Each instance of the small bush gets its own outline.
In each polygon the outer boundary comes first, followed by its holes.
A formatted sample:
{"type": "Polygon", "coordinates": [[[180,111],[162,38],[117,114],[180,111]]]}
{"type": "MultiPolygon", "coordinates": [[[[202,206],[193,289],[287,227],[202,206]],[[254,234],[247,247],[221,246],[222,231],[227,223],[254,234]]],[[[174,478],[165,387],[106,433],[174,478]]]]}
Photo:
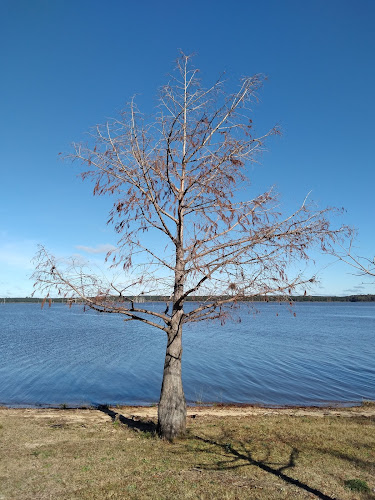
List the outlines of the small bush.
{"type": "Polygon", "coordinates": [[[370,489],[368,485],[365,481],[358,479],[349,479],[351,480],[346,480],[344,484],[349,489],[353,491],[362,492],[370,492],[370,489]]]}

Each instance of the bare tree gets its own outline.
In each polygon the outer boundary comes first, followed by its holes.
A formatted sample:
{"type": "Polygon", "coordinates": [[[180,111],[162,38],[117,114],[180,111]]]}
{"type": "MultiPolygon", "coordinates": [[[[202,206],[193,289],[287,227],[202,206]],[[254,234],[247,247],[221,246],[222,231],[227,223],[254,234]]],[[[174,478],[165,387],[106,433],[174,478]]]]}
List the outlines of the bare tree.
{"type": "Polygon", "coordinates": [[[290,215],[282,217],[279,211],[277,196],[272,189],[247,201],[241,201],[244,193],[237,190],[247,185],[246,168],[257,160],[268,136],[279,133],[276,127],[259,137],[254,136],[250,110],[264,81],[261,75],[243,78],[236,93],[225,93],[222,78],[208,88],[203,88],[189,56],[182,54],[170,82],[160,90],[160,105],[153,121],[145,119],[132,100],[120,117],[94,129],[88,144],[74,144],[74,152],[67,157],[82,163],[86,170],[81,176],[94,180],[94,195],[112,195],[116,200],[108,218],[120,236],[117,249],[106,256],[114,268],[122,271],[123,279],[104,282],[76,261],[58,261],[42,247],[37,257],[35,280],[36,289],[47,297],[54,290],[66,297],[79,297],[87,306],[100,312],[122,314],[126,321],[140,321],[164,332],[167,338],[167,344],[158,416],[159,433],[169,440],[185,432],[186,406],[181,377],[182,332],[183,324],[216,318],[223,320],[230,314],[232,304],[259,294],[289,294],[315,279],[301,274],[289,276],[290,263],[309,259],[308,250],[319,245],[323,251],[327,251],[342,233],[342,229],[333,230],[327,218],[329,210],[315,210],[305,201],[290,215]],[[152,293],[169,297],[166,306],[157,311],[127,298],[152,293]],[[206,298],[187,311],[184,307],[185,300],[199,294],[206,298]]]}
{"type": "Polygon", "coordinates": [[[333,248],[331,253],[340,260],[350,266],[355,270],[355,274],[364,278],[375,278],[375,257],[372,259],[358,255],[355,250],[353,250],[354,243],[354,239],[351,239],[349,244],[346,248],[342,245],[337,245],[333,248]]]}

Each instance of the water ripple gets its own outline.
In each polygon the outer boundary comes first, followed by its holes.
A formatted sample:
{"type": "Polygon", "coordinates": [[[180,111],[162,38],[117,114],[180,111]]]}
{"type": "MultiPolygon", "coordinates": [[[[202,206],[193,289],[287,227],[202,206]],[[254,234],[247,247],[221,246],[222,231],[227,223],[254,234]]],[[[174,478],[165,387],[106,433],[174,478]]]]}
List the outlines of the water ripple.
{"type": "MultiPolygon", "coordinates": [[[[242,323],[228,323],[222,327],[215,323],[186,326],[184,334],[183,378],[187,401],[260,403],[272,405],[298,404],[302,405],[319,404],[331,401],[352,402],[375,398],[375,367],[374,358],[375,336],[375,304],[321,304],[299,303],[294,306],[295,318],[286,307],[275,304],[257,304],[258,315],[241,306],[242,323]]],[[[159,397],[166,340],[164,335],[138,323],[125,324],[120,317],[85,313],[78,306],[71,309],[56,303],[51,309],[41,310],[37,304],[0,304],[0,347],[1,351],[0,372],[0,404],[14,405],[81,404],[109,403],[114,404],[145,404],[157,401],[159,397]]],[[[152,304],[157,309],[161,304],[152,304]]]]}

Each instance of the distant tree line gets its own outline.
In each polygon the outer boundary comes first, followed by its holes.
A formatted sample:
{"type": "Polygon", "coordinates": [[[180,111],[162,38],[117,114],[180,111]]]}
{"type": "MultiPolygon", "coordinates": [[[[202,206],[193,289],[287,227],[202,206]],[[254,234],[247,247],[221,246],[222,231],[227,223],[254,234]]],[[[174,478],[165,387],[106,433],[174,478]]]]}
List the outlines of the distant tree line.
{"type": "MultiPolygon", "coordinates": [[[[369,294],[364,295],[334,296],[316,296],[312,295],[300,296],[276,296],[278,295],[244,297],[237,302],[245,301],[248,302],[283,302],[287,301],[300,302],[375,302],[375,295],[369,294]]],[[[124,302],[132,302],[136,303],[141,302],[169,302],[170,298],[165,296],[155,295],[143,295],[141,298],[136,296],[126,296],[122,298],[124,302]]],[[[13,303],[41,303],[43,299],[34,297],[20,297],[18,298],[0,298],[0,302],[13,303]]],[[[80,303],[79,299],[75,300],[58,297],[56,298],[52,298],[52,303],[80,303]]],[[[190,296],[186,301],[203,302],[212,297],[201,296],[190,296]]],[[[113,297],[113,301],[119,302],[119,297],[113,297]]],[[[226,296],[219,297],[217,298],[225,300],[226,296]]]]}

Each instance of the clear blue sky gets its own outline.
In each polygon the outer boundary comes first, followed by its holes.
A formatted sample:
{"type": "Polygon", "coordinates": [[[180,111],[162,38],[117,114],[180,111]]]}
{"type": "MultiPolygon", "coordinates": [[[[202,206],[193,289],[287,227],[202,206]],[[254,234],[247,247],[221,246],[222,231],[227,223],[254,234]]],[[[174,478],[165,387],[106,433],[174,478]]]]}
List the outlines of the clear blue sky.
{"type": "MultiPolygon", "coordinates": [[[[262,73],[269,75],[253,118],[258,131],[262,131],[280,123],[284,137],[272,139],[260,165],[252,172],[252,187],[259,192],[275,183],[288,211],[300,203],[309,191],[320,206],[346,207],[344,221],[359,228],[358,253],[372,257],[375,253],[375,170],[374,166],[375,66],[375,2],[371,0],[295,0],[182,1],[70,0],[0,0],[0,97],[1,101],[0,142],[0,296],[23,296],[31,293],[31,258],[40,242],[57,255],[90,254],[76,247],[83,246],[98,250],[92,256],[101,259],[100,246],[117,243],[112,228],[105,225],[109,201],[92,197],[92,186],[78,179],[76,167],[58,160],[58,152],[69,152],[71,142],[82,140],[90,127],[114,115],[134,93],[138,93],[141,109],[152,112],[157,89],[165,82],[180,47],[186,53],[197,53],[195,64],[199,67],[204,81],[211,82],[224,70],[235,80],[244,75],[262,73]]],[[[321,271],[321,284],[315,291],[322,294],[375,293],[375,285],[365,286],[342,265],[326,266],[329,260],[317,257],[316,264],[321,271]]]]}

